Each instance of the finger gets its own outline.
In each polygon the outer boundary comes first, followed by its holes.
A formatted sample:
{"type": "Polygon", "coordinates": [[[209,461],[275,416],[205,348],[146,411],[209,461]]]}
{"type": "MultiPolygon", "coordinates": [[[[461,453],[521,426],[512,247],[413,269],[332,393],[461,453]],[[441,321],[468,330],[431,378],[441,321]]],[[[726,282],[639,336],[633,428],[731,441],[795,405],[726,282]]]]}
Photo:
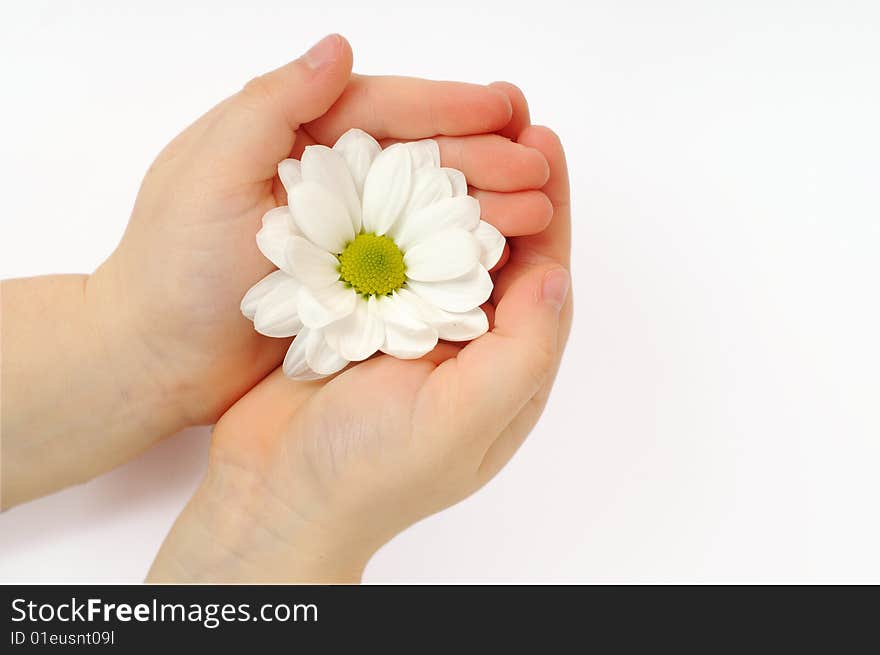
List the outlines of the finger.
{"type": "Polygon", "coordinates": [[[321,143],[332,144],[347,130],[354,127],[360,128],[377,138],[420,139],[440,134],[449,135],[479,134],[503,128],[510,120],[512,113],[510,101],[504,92],[485,86],[464,83],[435,81],[403,77],[354,75],[342,95],[329,112],[305,126],[309,133],[321,143]]]}
{"type": "Polygon", "coordinates": [[[543,192],[534,190],[506,193],[472,189],[470,194],[480,202],[481,218],[494,226],[507,237],[533,234],[545,230],[553,216],[553,206],[547,197],[543,192]]]}
{"type": "MultiPolygon", "coordinates": [[[[549,166],[542,154],[538,151],[494,134],[485,134],[457,137],[434,136],[440,151],[441,165],[461,171],[471,186],[482,189],[500,192],[508,192],[539,188],[546,183],[549,175],[549,166]]],[[[398,142],[402,139],[385,139],[380,143],[384,147],[398,142]]]]}
{"type": "Polygon", "coordinates": [[[220,116],[212,165],[227,166],[227,170],[240,176],[239,182],[244,183],[271,179],[275,175],[277,163],[290,154],[295,138],[295,132],[302,123],[313,120],[327,111],[343,92],[351,74],[352,52],[348,42],[340,35],[330,35],[319,42],[300,58],[264,75],[255,78],[227,102],[220,116]]]}
{"type": "Polygon", "coordinates": [[[516,139],[530,123],[530,114],[528,104],[522,91],[516,86],[508,82],[501,81],[491,83],[488,87],[500,90],[507,95],[512,107],[512,114],[509,123],[501,129],[497,131],[498,134],[511,139],[516,139]]]}
{"type": "Polygon", "coordinates": [[[514,280],[532,266],[547,261],[557,262],[566,267],[570,265],[571,236],[569,179],[564,151],[557,135],[547,128],[534,126],[526,129],[518,140],[542,153],[550,165],[550,176],[542,190],[553,206],[553,216],[546,229],[536,234],[518,237],[510,240],[511,253],[510,260],[498,277],[493,292],[493,297],[496,301],[501,298],[514,280]]]}
{"type": "MultiPolygon", "coordinates": [[[[551,204],[540,191],[529,190],[521,194],[514,191],[544,185],[549,174],[549,167],[541,152],[496,135],[480,135],[459,137],[436,137],[440,151],[442,165],[460,170],[474,187],[472,194],[480,200],[484,219],[492,223],[504,234],[510,236],[534,233],[544,228],[552,212],[551,204]],[[492,192],[483,191],[492,188],[499,190],[492,192]]],[[[307,132],[297,138],[290,156],[296,158],[301,157],[303,148],[315,142],[307,132]]],[[[273,189],[280,204],[286,204],[286,197],[277,184],[273,189]]],[[[399,139],[382,139],[381,144],[384,148],[400,141],[399,139]]]]}
{"type": "Polygon", "coordinates": [[[436,369],[428,383],[441,398],[440,389],[455,389],[460,396],[462,409],[459,418],[468,428],[468,434],[488,447],[545,382],[557,362],[560,312],[568,292],[568,272],[558,264],[550,263],[533,268],[515,282],[496,307],[493,330],[467,345],[452,362],[447,362],[436,369]]]}
{"type": "Polygon", "coordinates": [[[436,137],[440,149],[441,161],[444,166],[455,168],[463,172],[469,184],[480,189],[506,192],[540,188],[546,183],[549,175],[549,166],[542,154],[536,150],[493,134],[486,134],[464,138],[436,137]]]}
{"type": "Polygon", "coordinates": [[[568,170],[564,151],[558,136],[548,128],[540,126],[530,126],[520,135],[518,142],[542,153],[550,168],[550,174],[542,190],[553,206],[553,218],[547,229],[537,234],[520,239],[519,245],[539,255],[558,261],[567,267],[570,261],[571,237],[570,210],[570,191],[568,170]]]}

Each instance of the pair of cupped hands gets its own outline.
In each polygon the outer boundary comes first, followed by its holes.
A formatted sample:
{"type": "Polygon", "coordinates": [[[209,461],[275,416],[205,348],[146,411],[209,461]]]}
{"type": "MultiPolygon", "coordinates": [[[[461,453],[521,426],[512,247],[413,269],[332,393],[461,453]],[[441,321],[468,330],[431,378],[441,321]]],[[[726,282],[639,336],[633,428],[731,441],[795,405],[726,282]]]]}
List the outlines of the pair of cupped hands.
{"type": "MultiPolygon", "coordinates": [[[[147,579],[158,581],[266,581],[341,582],[358,580],[370,556],[405,527],[468,496],[494,476],[516,451],[544,410],[570,327],[572,306],[569,288],[570,215],[567,169],[559,138],[547,128],[532,126],[523,93],[509,83],[482,85],[352,74],[352,51],[345,39],[335,34],[322,40],[301,58],[257,78],[196,121],[165,148],[146,174],[126,231],[117,249],[83,285],[96,330],[120,348],[104,347],[123,403],[131,404],[149,430],[94,435],[65,458],[68,473],[55,475],[56,486],[88,478],[124,461],[162,437],[190,425],[215,423],[207,474],[164,542],[147,579]],[[403,361],[381,354],[323,381],[293,382],[278,368],[290,341],[260,336],[237,308],[246,290],[274,268],[256,248],[255,236],[265,211],[288,202],[275,170],[280,160],[299,157],[308,144],[331,144],[352,126],[363,129],[385,144],[432,137],[439,143],[442,165],[462,170],[484,218],[508,238],[508,249],[494,273],[495,291],[485,307],[491,331],[468,344],[442,343],[423,359],[403,361]]],[[[37,486],[31,496],[51,491],[51,485],[37,486]]]]}

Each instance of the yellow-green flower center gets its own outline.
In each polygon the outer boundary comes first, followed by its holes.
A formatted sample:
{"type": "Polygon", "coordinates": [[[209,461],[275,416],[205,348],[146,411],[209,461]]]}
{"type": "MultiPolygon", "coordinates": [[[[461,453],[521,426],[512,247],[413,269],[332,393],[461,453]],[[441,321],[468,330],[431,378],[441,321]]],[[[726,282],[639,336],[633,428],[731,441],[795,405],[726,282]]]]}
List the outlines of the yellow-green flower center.
{"type": "Polygon", "coordinates": [[[394,241],[387,236],[363,233],[355,237],[338,257],[340,278],[360,295],[386,295],[401,287],[406,280],[403,254],[394,241]]]}

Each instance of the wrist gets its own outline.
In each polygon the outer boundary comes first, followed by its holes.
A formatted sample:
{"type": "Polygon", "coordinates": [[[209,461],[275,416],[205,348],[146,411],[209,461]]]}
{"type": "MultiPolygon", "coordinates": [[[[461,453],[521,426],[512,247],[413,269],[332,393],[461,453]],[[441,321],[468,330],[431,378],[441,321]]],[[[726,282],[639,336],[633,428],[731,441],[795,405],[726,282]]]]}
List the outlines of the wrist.
{"type": "Polygon", "coordinates": [[[307,519],[269,489],[265,481],[253,472],[212,462],[204,480],[175,523],[155,559],[147,578],[148,582],[275,582],[331,584],[359,584],[371,551],[358,548],[356,543],[307,519]]]}
{"type": "Polygon", "coordinates": [[[149,333],[157,331],[157,325],[161,319],[156,313],[149,310],[137,290],[127,289],[116,271],[111,257],[87,278],[84,288],[84,309],[89,330],[98,346],[98,360],[103,366],[107,376],[113,379],[124,399],[130,402],[138,420],[143,422],[145,430],[151,430],[155,440],[194,425],[184,400],[183,386],[172,373],[175,369],[172,362],[163,361],[162,353],[153,346],[149,333]]]}
{"type": "Polygon", "coordinates": [[[7,383],[3,385],[3,507],[7,507],[90,479],[135,456],[158,439],[183,427],[175,402],[157,386],[136,345],[125,315],[124,304],[107,296],[102,282],[96,286],[88,275],[57,275],[6,281],[3,285],[3,376],[7,383]]]}

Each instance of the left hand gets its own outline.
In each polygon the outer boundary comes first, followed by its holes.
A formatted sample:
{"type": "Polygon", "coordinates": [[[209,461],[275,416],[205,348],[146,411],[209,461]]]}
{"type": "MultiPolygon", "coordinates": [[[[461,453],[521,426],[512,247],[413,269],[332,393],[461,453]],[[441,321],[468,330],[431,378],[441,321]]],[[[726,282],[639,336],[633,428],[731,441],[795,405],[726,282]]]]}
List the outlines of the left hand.
{"type": "MultiPolygon", "coordinates": [[[[118,248],[93,276],[89,286],[101,295],[108,312],[126,312],[136,334],[130,346],[143,348],[145,364],[168,393],[177,398],[186,423],[213,423],[230,405],[279,364],[290,341],[263,337],[240,315],[239,304],[247,289],[275,268],[257,249],[255,239],[263,214],[287,200],[276,173],[278,162],[288,157],[298,158],[307,144],[331,144],[350,127],[359,127],[381,139],[416,139],[438,135],[471,135],[503,129],[512,118],[511,100],[503,90],[476,85],[403,78],[351,75],[352,53],[344,38],[330,35],[300,59],[249,82],[242,91],[218,105],[181,134],[159,155],[143,181],[128,228],[118,248]]],[[[495,192],[539,188],[546,178],[546,164],[540,154],[495,135],[439,138],[448,165],[461,168],[477,187],[495,192]]],[[[497,217],[507,215],[517,198],[489,197],[497,217]]]]}

